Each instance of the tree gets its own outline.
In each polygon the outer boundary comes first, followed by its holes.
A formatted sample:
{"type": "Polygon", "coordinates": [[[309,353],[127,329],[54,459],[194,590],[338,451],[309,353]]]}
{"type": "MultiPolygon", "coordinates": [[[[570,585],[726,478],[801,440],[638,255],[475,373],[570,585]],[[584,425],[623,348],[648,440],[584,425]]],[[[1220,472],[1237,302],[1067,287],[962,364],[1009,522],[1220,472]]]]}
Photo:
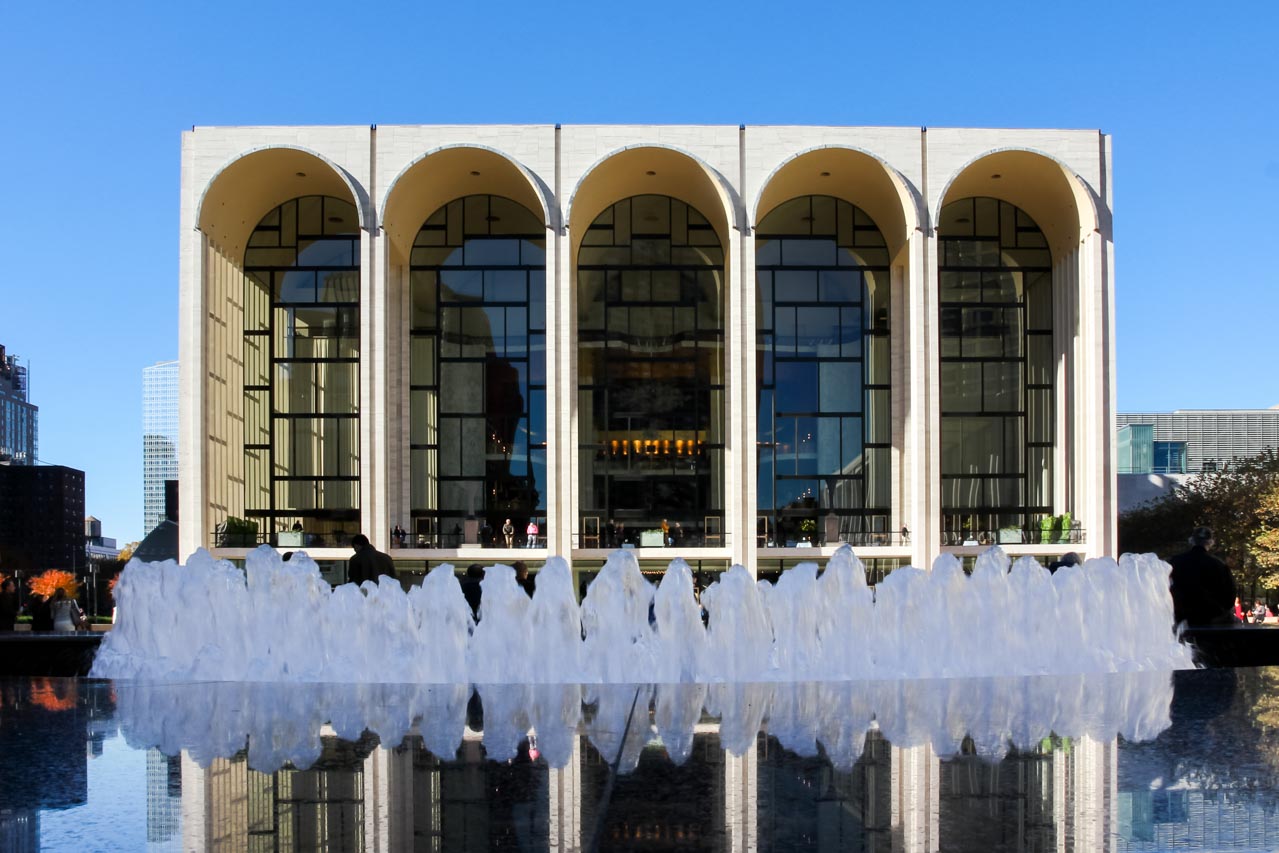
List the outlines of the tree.
{"type": "Polygon", "coordinates": [[[46,597],[52,597],[56,590],[60,588],[64,590],[69,598],[75,598],[79,590],[79,583],[71,572],[55,569],[50,569],[28,580],[28,585],[32,593],[38,594],[46,597]]]}
{"type": "Polygon", "coordinates": [[[1153,552],[1165,559],[1184,550],[1190,533],[1199,525],[1213,528],[1216,541],[1215,552],[1231,567],[1241,591],[1255,597],[1259,588],[1279,589],[1279,451],[1270,450],[1252,458],[1233,462],[1221,470],[1196,475],[1163,498],[1121,515],[1119,521],[1120,551],[1153,552]]]}
{"type": "Polygon", "coordinates": [[[1261,524],[1261,532],[1257,535],[1252,548],[1252,555],[1257,564],[1260,583],[1267,588],[1279,588],[1279,482],[1275,482],[1261,497],[1257,511],[1261,524]]]}
{"type": "Polygon", "coordinates": [[[127,564],[133,555],[140,543],[136,541],[127,544],[122,547],[116,560],[122,565],[127,564]]]}

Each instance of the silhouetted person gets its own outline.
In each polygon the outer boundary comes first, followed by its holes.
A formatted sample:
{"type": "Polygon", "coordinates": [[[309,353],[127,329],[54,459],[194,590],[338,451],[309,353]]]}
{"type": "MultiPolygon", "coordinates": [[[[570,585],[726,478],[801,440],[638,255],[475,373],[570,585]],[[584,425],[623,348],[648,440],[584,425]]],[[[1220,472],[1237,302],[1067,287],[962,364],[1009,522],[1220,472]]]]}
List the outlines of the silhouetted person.
{"type": "Polygon", "coordinates": [[[17,590],[15,581],[11,578],[6,578],[0,586],[0,631],[14,631],[19,609],[17,590]]]}
{"type": "Polygon", "coordinates": [[[1073,552],[1069,552],[1058,559],[1050,562],[1048,566],[1050,573],[1054,573],[1060,568],[1079,565],[1080,559],[1077,553],[1073,552]]]}
{"type": "Polygon", "coordinates": [[[393,559],[388,555],[375,549],[364,534],[357,534],[350,540],[354,553],[348,564],[348,581],[358,585],[367,580],[377,581],[378,577],[385,575],[394,578],[396,574],[393,559]]]}
{"type": "Polygon", "coordinates": [[[531,599],[535,590],[535,584],[534,577],[530,575],[527,564],[522,560],[517,560],[512,565],[517,583],[526,593],[531,599]]]}
{"type": "Polygon", "coordinates": [[[1187,622],[1190,626],[1213,625],[1236,625],[1233,612],[1236,593],[1235,584],[1229,568],[1225,564],[1208,553],[1215,543],[1212,528],[1198,527],[1189,540],[1190,550],[1171,558],[1171,590],[1174,606],[1174,623],[1187,622]]]}
{"type": "Polygon", "coordinates": [[[461,583],[463,594],[472,611],[474,620],[478,621],[482,595],[481,582],[485,576],[484,568],[481,564],[475,563],[468,567],[465,577],[461,583]]]}
{"type": "Polygon", "coordinates": [[[32,617],[31,628],[32,632],[53,631],[53,616],[49,597],[34,592],[27,601],[26,612],[32,617]]]}

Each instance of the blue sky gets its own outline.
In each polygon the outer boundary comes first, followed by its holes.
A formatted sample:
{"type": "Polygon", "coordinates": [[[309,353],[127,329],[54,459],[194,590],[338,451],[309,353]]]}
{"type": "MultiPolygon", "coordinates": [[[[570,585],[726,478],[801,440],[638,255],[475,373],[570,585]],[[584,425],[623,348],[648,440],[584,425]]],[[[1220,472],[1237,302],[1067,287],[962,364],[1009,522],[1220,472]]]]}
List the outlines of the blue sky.
{"type": "Polygon", "coordinates": [[[32,400],[40,407],[42,459],[86,470],[86,511],[104,520],[104,534],[126,541],[142,537],[141,369],[177,355],[179,132],[197,125],[558,122],[896,125],[1098,128],[1114,136],[1119,410],[1268,407],[1279,404],[1274,332],[1279,305],[1275,258],[1279,183],[1279,66],[1274,45],[1279,23],[1276,4],[949,3],[700,3],[656,1],[640,4],[243,3],[14,4],[0,22],[0,161],[6,165],[0,232],[6,264],[0,283],[0,341],[32,368],[32,400]]]}

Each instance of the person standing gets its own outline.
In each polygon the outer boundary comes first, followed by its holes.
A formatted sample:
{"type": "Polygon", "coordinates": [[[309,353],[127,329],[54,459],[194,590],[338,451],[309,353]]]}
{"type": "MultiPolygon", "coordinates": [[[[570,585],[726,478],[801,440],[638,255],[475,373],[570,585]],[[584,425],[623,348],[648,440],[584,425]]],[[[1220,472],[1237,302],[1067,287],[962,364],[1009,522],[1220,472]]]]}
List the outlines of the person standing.
{"type": "Polygon", "coordinates": [[[16,584],[13,578],[5,578],[0,587],[0,631],[13,631],[15,627],[19,609],[18,598],[16,584]]]}
{"type": "Polygon", "coordinates": [[[1174,609],[1174,624],[1185,622],[1190,626],[1213,625],[1235,625],[1234,606],[1237,591],[1229,567],[1209,553],[1215,542],[1212,528],[1200,527],[1195,529],[1189,540],[1190,549],[1174,557],[1169,561],[1172,567],[1170,580],[1174,609]]]}
{"type": "Polygon", "coordinates": [[[68,597],[64,589],[59,587],[54,594],[50,608],[53,622],[52,630],[59,632],[75,632],[84,622],[84,617],[77,601],[73,598],[68,597]]]}
{"type": "Polygon", "coordinates": [[[510,518],[506,518],[501,530],[505,543],[505,547],[509,549],[514,547],[514,537],[515,529],[510,518]]]}
{"type": "Polygon", "coordinates": [[[539,534],[539,527],[535,518],[529,521],[526,530],[526,535],[527,539],[526,544],[527,548],[536,548],[539,534]]]}
{"type": "Polygon", "coordinates": [[[45,632],[53,630],[53,619],[50,599],[43,594],[32,592],[26,604],[25,611],[32,618],[31,627],[32,632],[45,632]]]}
{"type": "Polygon", "coordinates": [[[468,568],[463,579],[460,583],[465,599],[472,612],[473,620],[478,623],[482,598],[482,584],[485,574],[485,568],[480,563],[472,563],[468,568]]]}
{"type": "Polygon", "coordinates": [[[354,553],[348,563],[348,582],[360,585],[366,580],[371,580],[376,583],[379,577],[385,575],[394,578],[396,574],[393,559],[388,555],[375,549],[363,533],[353,536],[351,543],[354,553]]]}
{"type": "Polygon", "coordinates": [[[529,572],[527,564],[522,560],[517,560],[512,563],[517,583],[531,599],[535,590],[535,581],[533,576],[529,572]]]}

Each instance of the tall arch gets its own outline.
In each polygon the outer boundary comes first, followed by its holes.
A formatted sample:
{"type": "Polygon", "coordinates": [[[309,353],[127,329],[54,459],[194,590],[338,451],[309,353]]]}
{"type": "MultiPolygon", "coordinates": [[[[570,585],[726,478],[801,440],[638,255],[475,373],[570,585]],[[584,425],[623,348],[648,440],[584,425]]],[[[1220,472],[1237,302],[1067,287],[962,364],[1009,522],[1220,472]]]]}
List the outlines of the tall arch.
{"type": "Polygon", "coordinates": [[[565,212],[569,227],[572,334],[578,400],[562,471],[571,471],[579,530],[599,530],[601,544],[609,543],[608,516],[612,511],[637,544],[636,523],[658,526],[666,516],[671,538],[685,545],[724,546],[728,462],[725,448],[730,417],[726,376],[729,366],[728,282],[733,261],[729,248],[733,229],[749,229],[739,200],[722,176],[698,158],[676,149],[658,145],[639,145],[616,151],[597,161],[576,184],[565,212]],[[646,387],[661,399],[642,405],[643,383],[617,375],[630,390],[608,389],[611,374],[626,358],[612,359],[609,342],[615,318],[628,316],[634,307],[639,324],[613,345],[632,352],[641,372],[661,361],[693,373],[680,377],[660,377],[646,387]],[[697,511],[655,505],[658,489],[678,487],[669,464],[678,458],[692,475],[705,505],[697,511]],[[617,466],[630,465],[635,490],[649,489],[619,503],[610,485],[594,481],[596,472],[620,484],[622,475],[612,469],[614,439],[617,443],[617,466]],[[674,394],[691,394],[693,426],[668,419],[672,400],[674,394]],[[665,412],[648,423],[623,423],[625,411],[653,412],[665,412]],[[635,288],[622,291],[622,279],[646,281],[647,296],[635,288]],[[634,409],[616,406],[624,393],[632,393],[634,409]],[[636,471],[637,451],[655,471],[636,471]],[[690,313],[695,317],[693,329],[675,329],[690,313]],[[665,263],[652,251],[669,253],[665,263]],[[655,472],[665,464],[670,476],[655,472]],[[650,472],[659,479],[644,482],[650,472]],[[630,442],[623,455],[622,440],[630,442]]]}
{"type": "Polygon", "coordinates": [[[541,179],[512,157],[496,149],[478,145],[451,145],[425,152],[402,169],[389,184],[381,209],[383,228],[389,240],[393,261],[406,260],[420,227],[427,217],[452,200],[470,195],[496,195],[509,198],[529,210],[539,213],[544,228],[555,229],[560,225],[559,209],[550,190],[541,179]]]}
{"type": "Polygon", "coordinates": [[[990,197],[1009,202],[1022,210],[1035,221],[1044,234],[1055,257],[1076,249],[1086,234],[1100,227],[1099,207],[1093,191],[1061,161],[1041,151],[1021,148],[1007,148],[986,152],[973,158],[950,176],[939,195],[932,221],[939,224],[941,209],[957,199],[971,197],[990,197]]]}
{"type": "Polygon", "coordinates": [[[580,242],[581,234],[603,209],[618,199],[639,194],[667,195],[681,200],[700,211],[711,224],[725,246],[728,241],[728,231],[733,228],[744,229],[749,227],[740,200],[724,177],[699,158],[676,148],[654,144],[628,147],[605,155],[587,170],[574,188],[565,210],[575,255],[580,242]]]}
{"type": "MultiPolygon", "coordinates": [[[[197,230],[204,236],[197,249],[201,306],[198,337],[202,369],[198,374],[200,430],[208,436],[196,463],[209,486],[201,493],[200,521],[192,527],[207,536],[199,546],[242,547],[252,542],[220,535],[233,518],[250,518],[257,526],[256,540],[273,542],[279,524],[274,499],[262,500],[262,491],[275,488],[269,458],[277,439],[289,431],[272,429],[299,414],[290,408],[301,401],[276,373],[294,370],[288,358],[276,362],[274,352],[296,343],[299,329],[317,333],[301,335],[310,343],[332,340],[330,333],[341,325],[348,337],[358,336],[359,325],[317,316],[330,308],[294,308],[268,272],[266,285],[246,274],[253,265],[283,270],[299,266],[290,280],[308,272],[314,277],[325,264],[311,262],[334,227],[340,227],[349,254],[342,266],[342,298],[358,318],[361,284],[359,271],[363,237],[372,220],[366,192],[346,170],[314,151],[295,146],[275,145],[248,150],[226,163],[205,186],[195,209],[197,230]],[[296,230],[281,244],[284,227],[277,217],[272,239],[251,236],[285,205],[300,198],[319,199],[317,221],[308,222],[299,236],[296,205],[290,221],[296,230]],[[313,249],[301,244],[298,237],[321,238],[313,249]],[[277,312],[293,315],[275,324],[277,312]],[[265,262],[258,255],[280,255],[265,262]],[[341,224],[328,221],[329,215],[341,218],[341,224]],[[282,396],[271,396],[277,384],[282,396]]],[[[345,483],[358,482],[358,440],[353,438],[332,452],[344,454],[345,483]]],[[[312,403],[323,407],[335,401],[340,378],[316,375],[313,368],[309,387],[328,386],[312,403]]],[[[325,500],[295,502],[300,486],[282,486],[289,509],[314,509],[325,500]]],[[[327,530],[358,529],[358,520],[329,518],[322,526],[327,530]]],[[[314,462],[326,466],[318,430],[305,442],[315,451],[314,462]]],[[[358,356],[332,371],[358,370],[358,356]]],[[[358,517],[359,499],[339,501],[358,517]]],[[[316,419],[328,421],[329,412],[315,411],[316,419]]]]}
{"type": "Polygon", "coordinates": [[[249,150],[238,155],[218,170],[205,186],[196,207],[196,227],[233,259],[241,257],[248,237],[264,214],[290,199],[308,195],[329,196],[345,200],[355,207],[360,229],[369,230],[375,221],[366,191],[347,171],[323,155],[301,146],[271,145],[249,150]]]}
{"type": "Polygon", "coordinates": [[[876,223],[883,234],[893,258],[900,252],[909,237],[925,217],[922,202],[915,190],[902,175],[878,157],[860,149],[844,146],[819,146],[796,153],[777,165],[765,180],[755,203],[753,221],[759,224],[774,208],[790,199],[807,195],[823,195],[841,198],[858,206],[876,223]]]}

